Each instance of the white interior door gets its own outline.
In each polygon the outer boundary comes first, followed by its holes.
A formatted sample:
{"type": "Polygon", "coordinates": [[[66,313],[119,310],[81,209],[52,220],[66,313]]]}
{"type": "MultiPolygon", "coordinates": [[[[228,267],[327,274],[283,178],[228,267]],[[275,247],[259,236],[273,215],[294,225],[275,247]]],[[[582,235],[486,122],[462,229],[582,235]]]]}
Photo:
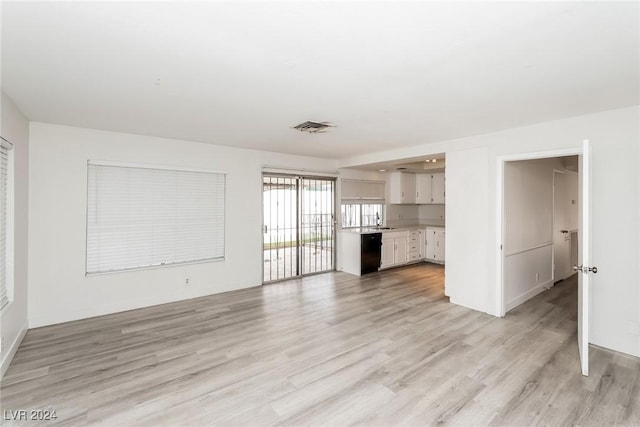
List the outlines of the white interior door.
{"type": "Polygon", "coordinates": [[[581,364],[582,374],[588,377],[589,369],[589,339],[590,299],[590,274],[598,271],[595,267],[591,267],[590,244],[590,146],[588,141],[583,141],[583,153],[579,158],[579,217],[578,240],[578,261],[580,265],[574,267],[578,272],[578,342],[581,364]]]}

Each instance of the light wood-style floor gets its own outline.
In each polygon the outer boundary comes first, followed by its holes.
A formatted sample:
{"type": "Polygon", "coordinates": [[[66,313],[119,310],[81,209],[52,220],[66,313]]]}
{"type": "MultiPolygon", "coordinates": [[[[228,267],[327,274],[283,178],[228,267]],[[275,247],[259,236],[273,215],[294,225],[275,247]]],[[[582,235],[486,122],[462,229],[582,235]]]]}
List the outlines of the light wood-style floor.
{"type": "Polygon", "coordinates": [[[443,294],[443,267],[423,264],[357,278],[343,273],[330,273],[307,278],[48,327],[29,331],[2,383],[2,408],[7,409],[54,408],[59,419],[41,425],[300,425],[352,425],[373,426],[450,424],[455,425],[640,425],[640,360],[592,347],[591,377],[580,376],[576,338],[576,279],[560,283],[501,319],[450,304],[443,294]]]}

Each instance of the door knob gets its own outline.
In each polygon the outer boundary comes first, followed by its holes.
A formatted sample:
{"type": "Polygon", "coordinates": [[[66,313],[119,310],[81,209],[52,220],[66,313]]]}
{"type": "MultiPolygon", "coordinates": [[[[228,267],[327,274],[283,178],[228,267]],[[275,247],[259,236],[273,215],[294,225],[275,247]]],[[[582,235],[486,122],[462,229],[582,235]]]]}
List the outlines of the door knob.
{"type": "Polygon", "coordinates": [[[568,230],[563,230],[565,229],[559,231],[562,233],[565,234],[569,233],[568,232],[568,230]]]}
{"type": "Polygon", "coordinates": [[[591,272],[595,274],[598,272],[598,268],[594,266],[595,267],[581,266],[574,266],[572,267],[574,271],[579,271],[585,274],[591,272]]]}

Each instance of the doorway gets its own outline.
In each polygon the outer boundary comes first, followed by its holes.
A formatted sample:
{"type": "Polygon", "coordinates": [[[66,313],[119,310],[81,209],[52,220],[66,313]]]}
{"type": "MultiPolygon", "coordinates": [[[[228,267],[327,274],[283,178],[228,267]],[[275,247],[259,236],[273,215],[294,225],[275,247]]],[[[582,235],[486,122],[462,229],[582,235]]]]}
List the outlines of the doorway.
{"type": "Polygon", "coordinates": [[[577,313],[577,337],[582,375],[588,375],[589,316],[590,276],[598,271],[595,267],[590,267],[590,150],[588,141],[584,141],[581,148],[502,157],[498,159],[497,228],[498,246],[497,253],[498,285],[497,312],[503,316],[508,311],[553,285],[556,274],[554,270],[554,234],[553,187],[554,177],[553,166],[565,156],[577,156],[578,171],[577,230],[559,229],[559,233],[572,235],[571,230],[575,232],[578,256],[575,266],[565,266],[577,272],[577,313]],[[519,167],[518,162],[527,163],[526,167],[519,167]]]}
{"type": "Polygon", "coordinates": [[[263,283],[278,281],[300,276],[335,270],[335,178],[270,174],[264,173],[263,181],[263,283]]]}

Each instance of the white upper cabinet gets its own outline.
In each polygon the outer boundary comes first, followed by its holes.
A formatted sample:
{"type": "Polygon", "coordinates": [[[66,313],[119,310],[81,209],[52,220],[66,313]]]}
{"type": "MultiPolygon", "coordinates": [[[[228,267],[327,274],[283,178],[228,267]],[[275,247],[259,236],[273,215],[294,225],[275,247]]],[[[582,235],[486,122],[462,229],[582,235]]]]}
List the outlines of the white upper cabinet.
{"type": "Polygon", "coordinates": [[[445,204],[445,173],[440,173],[424,174],[420,173],[416,174],[401,172],[394,172],[390,174],[390,198],[389,202],[393,204],[445,204]]]}
{"type": "Polygon", "coordinates": [[[397,172],[390,173],[390,203],[395,204],[416,204],[416,175],[411,173],[397,172]]]}
{"type": "Polygon", "coordinates": [[[432,175],[428,174],[416,174],[416,204],[430,204],[432,201],[432,175]]]}
{"type": "Polygon", "coordinates": [[[431,203],[436,204],[445,204],[445,173],[435,173],[431,175],[431,203]]]}

